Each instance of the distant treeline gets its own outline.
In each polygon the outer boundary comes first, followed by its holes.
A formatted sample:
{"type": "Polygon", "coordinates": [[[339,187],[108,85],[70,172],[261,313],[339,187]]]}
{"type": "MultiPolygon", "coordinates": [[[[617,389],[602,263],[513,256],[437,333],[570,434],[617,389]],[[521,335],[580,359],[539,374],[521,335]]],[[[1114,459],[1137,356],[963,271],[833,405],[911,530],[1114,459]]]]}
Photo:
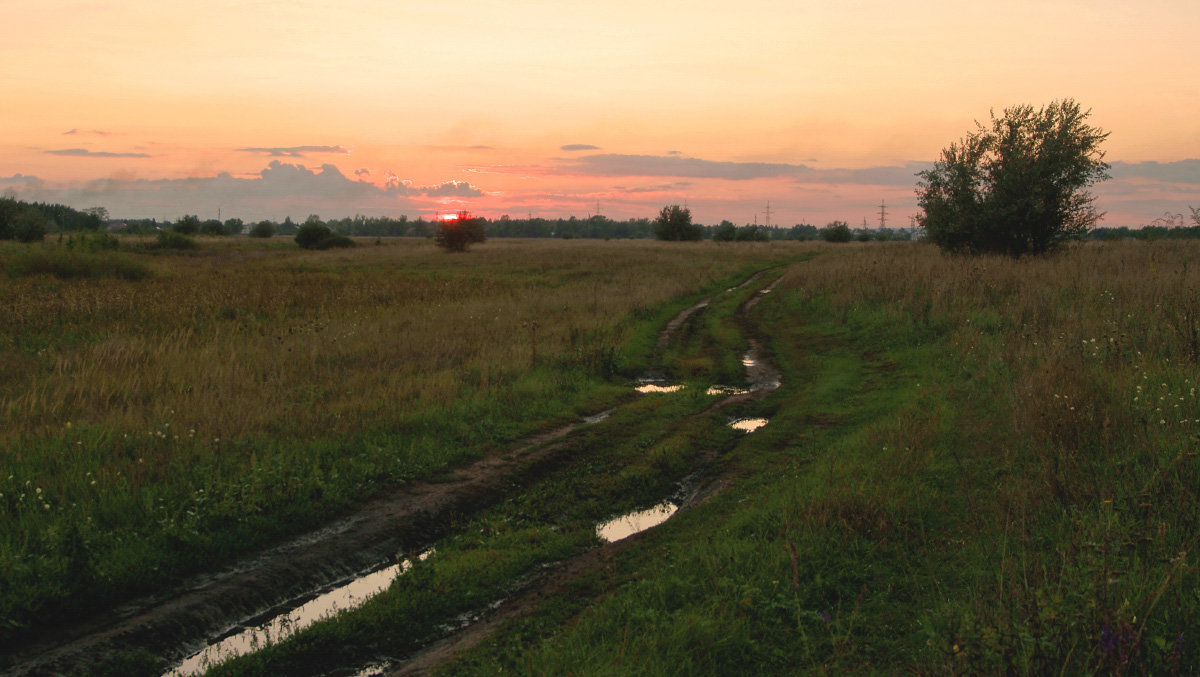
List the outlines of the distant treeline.
{"type": "Polygon", "coordinates": [[[1170,226],[1150,225],[1138,228],[1120,227],[1115,228],[1099,227],[1090,231],[1090,238],[1103,241],[1131,239],[1144,240],[1149,241],[1167,239],[1200,239],[1200,225],[1192,226],[1170,226]]]}
{"type": "MultiPolygon", "coordinates": [[[[338,235],[365,237],[434,237],[438,227],[437,222],[420,218],[411,220],[404,216],[395,218],[357,216],[350,218],[322,220],[318,215],[310,215],[304,222],[295,222],[289,217],[281,222],[267,220],[248,224],[239,219],[202,221],[194,216],[186,216],[174,222],[161,221],[154,219],[120,221],[121,232],[150,234],[163,230],[172,230],[186,234],[215,235],[294,235],[302,225],[312,223],[323,225],[338,235]]],[[[537,218],[520,219],[503,216],[497,219],[483,219],[486,236],[490,238],[631,239],[650,239],[654,237],[654,222],[648,218],[615,220],[600,216],[581,219],[575,217],[555,219],[537,218]]],[[[822,230],[813,225],[799,224],[789,227],[754,225],[738,226],[727,220],[717,226],[702,226],[705,239],[732,241],[823,240],[822,230]]],[[[854,240],[913,240],[915,231],[911,229],[854,230],[854,240]]]]}
{"type": "MultiPolygon", "coordinates": [[[[175,221],[148,219],[111,220],[103,207],[80,210],[57,204],[22,202],[12,198],[0,198],[0,239],[41,240],[47,232],[94,231],[106,229],[132,234],[155,234],[166,230],[191,235],[227,236],[242,235],[264,237],[275,235],[293,236],[304,223],[320,223],[337,235],[367,237],[435,237],[438,225],[436,220],[358,216],[325,220],[314,214],[298,224],[289,217],[280,222],[269,220],[248,223],[239,218],[202,220],[194,215],[186,215],[175,221]]],[[[483,219],[487,238],[649,239],[654,237],[654,222],[648,218],[614,220],[603,216],[559,218],[514,218],[503,216],[497,219],[483,219]]],[[[792,226],[736,225],[728,220],[716,225],[702,226],[704,238],[720,241],[851,241],[913,240],[922,236],[919,228],[850,229],[845,222],[837,221],[820,228],[805,223],[792,226]]],[[[1193,211],[1194,226],[1154,224],[1140,227],[1100,227],[1090,231],[1090,238],[1098,240],[1117,240],[1200,239],[1200,217],[1193,211]]]]}
{"type": "Polygon", "coordinates": [[[106,225],[107,214],[100,208],[81,211],[59,204],[21,202],[13,198],[0,198],[0,240],[13,239],[27,242],[41,240],[48,231],[98,231],[106,225]]]}

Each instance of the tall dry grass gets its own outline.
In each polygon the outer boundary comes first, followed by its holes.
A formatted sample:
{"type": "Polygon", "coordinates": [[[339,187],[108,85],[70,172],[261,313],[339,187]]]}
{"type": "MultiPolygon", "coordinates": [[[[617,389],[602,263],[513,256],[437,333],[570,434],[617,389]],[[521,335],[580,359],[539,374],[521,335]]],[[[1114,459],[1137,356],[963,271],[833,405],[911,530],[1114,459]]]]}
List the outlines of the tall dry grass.
{"type": "MultiPolygon", "coordinates": [[[[554,419],[571,415],[606,386],[622,363],[622,348],[662,304],[735,274],[795,255],[796,247],[577,241],[496,241],[449,256],[428,241],[394,240],[372,246],[369,240],[356,249],[312,252],[254,242],[207,242],[193,252],[148,251],[132,254],[152,272],[145,278],[24,276],[0,284],[0,644],[28,620],[158,585],[263,540],[313,523],[367,496],[382,483],[401,482],[463,459],[554,419]]],[[[17,249],[0,248],[0,257],[21,256],[17,249]]]]}
{"type": "Polygon", "coordinates": [[[51,283],[43,279],[17,279],[0,291],[7,318],[0,340],[9,346],[0,387],[0,440],[51,432],[68,422],[101,425],[123,431],[147,430],[165,421],[210,436],[234,437],[253,432],[311,435],[356,426],[420,402],[451,401],[467,381],[471,385],[505,381],[531,364],[589,347],[576,345],[582,336],[614,346],[624,338],[624,317],[686,292],[763,256],[765,248],[668,247],[652,243],[498,242],[464,256],[448,256],[424,242],[401,241],[344,252],[230,253],[224,256],[159,259],[159,277],[150,281],[90,280],[51,283]]]}

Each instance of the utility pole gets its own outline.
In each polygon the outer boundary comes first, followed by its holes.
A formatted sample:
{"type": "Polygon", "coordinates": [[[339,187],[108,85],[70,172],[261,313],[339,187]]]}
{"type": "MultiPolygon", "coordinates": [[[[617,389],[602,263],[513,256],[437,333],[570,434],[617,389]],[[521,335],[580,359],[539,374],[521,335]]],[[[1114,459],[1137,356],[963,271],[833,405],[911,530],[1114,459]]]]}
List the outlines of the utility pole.
{"type": "Polygon", "coordinates": [[[880,218],[879,216],[880,224],[880,229],[884,229],[886,222],[886,206],[885,201],[881,200],[880,211],[880,218]]]}

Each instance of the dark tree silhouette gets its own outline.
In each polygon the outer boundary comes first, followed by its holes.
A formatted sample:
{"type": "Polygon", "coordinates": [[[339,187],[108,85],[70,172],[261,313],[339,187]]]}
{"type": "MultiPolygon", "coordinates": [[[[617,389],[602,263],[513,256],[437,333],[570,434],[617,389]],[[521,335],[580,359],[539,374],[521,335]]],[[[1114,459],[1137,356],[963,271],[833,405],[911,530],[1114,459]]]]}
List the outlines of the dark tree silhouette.
{"type": "Polygon", "coordinates": [[[1001,117],[992,116],[991,127],[978,126],[977,131],[945,149],[933,169],[919,173],[918,202],[924,213],[917,218],[931,240],[947,251],[967,253],[1000,253],[1015,257],[1051,251],[1067,241],[1082,238],[1101,216],[1094,206],[1094,197],[1084,189],[1108,176],[1100,145],[1109,133],[1084,123],[1090,113],[1068,98],[1036,111],[1027,104],[1006,109],[1001,117]]]}

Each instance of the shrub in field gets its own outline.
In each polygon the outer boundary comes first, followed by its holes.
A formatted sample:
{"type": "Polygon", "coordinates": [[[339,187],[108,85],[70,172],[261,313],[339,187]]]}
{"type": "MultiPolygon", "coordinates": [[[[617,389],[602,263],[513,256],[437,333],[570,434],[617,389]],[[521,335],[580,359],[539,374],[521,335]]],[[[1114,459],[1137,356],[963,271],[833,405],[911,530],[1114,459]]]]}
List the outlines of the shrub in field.
{"type": "Polygon", "coordinates": [[[320,241],[332,235],[332,231],[324,224],[312,222],[308,222],[301,226],[295,234],[294,239],[300,248],[305,249],[315,249],[320,241]]]}
{"type": "Polygon", "coordinates": [[[719,241],[730,242],[735,240],[737,236],[737,227],[731,222],[727,220],[723,220],[715,230],[712,237],[713,241],[719,241]]]}
{"type": "Polygon", "coordinates": [[[353,241],[346,237],[332,232],[328,227],[318,221],[309,221],[299,228],[294,238],[297,244],[303,249],[324,249],[348,247],[354,246],[353,241]]]}
{"type": "Polygon", "coordinates": [[[1094,208],[1094,197],[1084,189],[1108,176],[1100,145],[1109,133],[1084,123],[1089,114],[1071,99],[1053,103],[1037,111],[1027,105],[1008,108],[1000,118],[993,115],[990,127],[978,126],[978,130],[946,148],[933,168],[919,173],[918,202],[924,213],[917,218],[930,240],[945,250],[964,253],[999,253],[1015,257],[1049,252],[1063,243],[1083,236],[1102,214],[1094,208]]]}
{"type": "Polygon", "coordinates": [[[827,242],[849,242],[854,238],[850,228],[846,222],[842,221],[833,221],[820,230],[820,237],[827,242]]]}
{"type": "Polygon", "coordinates": [[[470,244],[484,242],[486,238],[484,220],[479,218],[472,218],[469,213],[464,211],[459,213],[453,218],[442,220],[435,235],[435,244],[449,252],[464,252],[470,244]]]}
{"type": "Polygon", "coordinates": [[[270,238],[274,235],[275,227],[271,221],[266,221],[265,220],[257,223],[251,227],[248,233],[248,237],[261,238],[270,238]]]}
{"type": "Polygon", "coordinates": [[[171,230],[186,235],[193,235],[200,232],[201,222],[197,215],[185,215],[178,220],[171,230]]]}
{"type": "Polygon", "coordinates": [[[156,247],[166,249],[193,249],[197,246],[194,239],[181,232],[173,231],[160,231],[157,236],[156,247]]]}
{"type": "Polygon", "coordinates": [[[690,210],[676,205],[670,205],[662,208],[654,224],[654,232],[657,239],[669,241],[691,241],[700,240],[703,235],[703,227],[697,224],[693,224],[690,210]]]}

